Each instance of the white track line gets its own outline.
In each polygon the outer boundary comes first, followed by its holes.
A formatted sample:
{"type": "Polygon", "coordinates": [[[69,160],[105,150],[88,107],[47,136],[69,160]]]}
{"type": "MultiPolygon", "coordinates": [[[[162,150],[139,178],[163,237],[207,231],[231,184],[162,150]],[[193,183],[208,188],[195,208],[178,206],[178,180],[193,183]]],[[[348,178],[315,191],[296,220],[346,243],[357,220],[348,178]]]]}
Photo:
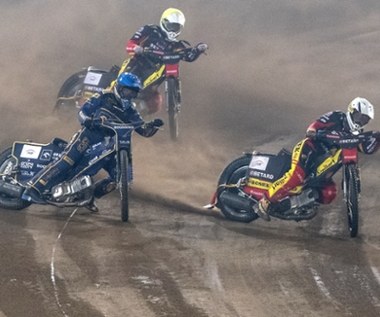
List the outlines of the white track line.
{"type": "Polygon", "coordinates": [[[316,283],[316,284],[320,290],[328,299],[332,300],[330,293],[316,270],[310,267],[311,268],[309,268],[316,283]]]}
{"type": "Polygon", "coordinates": [[[54,265],[56,248],[59,241],[68,224],[78,209],[77,207],[71,214],[67,220],[61,231],[57,237],[57,238],[53,247],[52,252],[50,267],[51,267],[51,279],[53,286],[54,290],[54,294],[56,302],[56,303],[65,317],[69,317],[64,310],[59,298],[58,289],[57,284],[56,286],[55,271],[55,267],[54,265]]]}

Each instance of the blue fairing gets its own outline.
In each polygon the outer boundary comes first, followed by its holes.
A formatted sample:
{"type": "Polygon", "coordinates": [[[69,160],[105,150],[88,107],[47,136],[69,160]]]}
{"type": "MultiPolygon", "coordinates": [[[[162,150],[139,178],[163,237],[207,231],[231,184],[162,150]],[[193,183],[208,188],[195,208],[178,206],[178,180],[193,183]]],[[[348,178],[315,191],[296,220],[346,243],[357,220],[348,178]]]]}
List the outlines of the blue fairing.
{"type": "MultiPolygon", "coordinates": [[[[12,154],[18,160],[19,176],[18,180],[21,182],[26,182],[34,176],[49,164],[59,158],[64,149],[63,145],[53,142],[46,144],[42,144],[30,142],[14,142],[12,154]]],[[[69,179],[77,175],[82,174],[93,176],[106,165],[114,163],[114,141],[112,137],[110,139],[100,143],[94,144],[85,154],[82,159],[74,169],[67,175],[66,179],[69,179]]]]}

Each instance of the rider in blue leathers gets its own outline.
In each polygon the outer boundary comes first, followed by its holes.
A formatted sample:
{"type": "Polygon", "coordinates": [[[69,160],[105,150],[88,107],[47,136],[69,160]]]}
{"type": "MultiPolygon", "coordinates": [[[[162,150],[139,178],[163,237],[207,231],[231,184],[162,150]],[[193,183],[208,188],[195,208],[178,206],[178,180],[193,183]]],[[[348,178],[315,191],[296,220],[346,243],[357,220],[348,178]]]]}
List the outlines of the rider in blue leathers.
{"type": "MultiPolygon", "coordinates": [[[[29,181],[26,189],[23,194],[22,199],[38,203],[43,203],[42,195],[56,185],[65,180],[67,172],[77,164],[90,146],[99,142],[103,141],[105,137],[111,136],[113,132],[102,125],[102,122],[109,120],[122,123],[142,123],[142,126],[136,129],[136,132],[145,137],[152,137],[164,123],[161,119],[156,119],[150,122],[145,123],[133,104],[132,99],[136,98],[142,87],[140,79],[136,75],[129,73],[123,73],[118,77],[117,82],[112,91],[105,91],[94,96],[84,103],[77,115],[82,127],[73,137],[60,158],[46,167],[29,181]]],[[[95,190],[95,197],[99,198],[115,188],[115,175],[114,166],[104,167],[108,171],[109,177],[96,183],[95,190]]],[[[96,210],[94,203],[90,208],[96,210]]]]}

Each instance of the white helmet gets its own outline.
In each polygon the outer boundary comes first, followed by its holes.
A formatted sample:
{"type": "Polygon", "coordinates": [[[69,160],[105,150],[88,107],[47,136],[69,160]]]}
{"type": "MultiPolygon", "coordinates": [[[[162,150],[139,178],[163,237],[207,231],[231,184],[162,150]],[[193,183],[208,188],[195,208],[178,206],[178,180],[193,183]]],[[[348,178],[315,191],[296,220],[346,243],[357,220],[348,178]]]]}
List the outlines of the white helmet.
{"type": "Polygon", "coordinates": [[[347,119],[350,130],[350,132],[355,135],[359,134],[360,130],[372,119],[374,119],[374,108],[372,104],[365,98],[358,97],[351,101],[351,102],[348,106],[348,110],[346,114],[347,119]]]}
{"type": "Polygon", "coordinates": [[[179,10],[174,8],[167,8],[163,13],[160,20],[160,26],[162,30],[166,33],[169,40],[174,42],[181,32],[184,26],[185,22],[185,17],[183,13],[179,10]]]}

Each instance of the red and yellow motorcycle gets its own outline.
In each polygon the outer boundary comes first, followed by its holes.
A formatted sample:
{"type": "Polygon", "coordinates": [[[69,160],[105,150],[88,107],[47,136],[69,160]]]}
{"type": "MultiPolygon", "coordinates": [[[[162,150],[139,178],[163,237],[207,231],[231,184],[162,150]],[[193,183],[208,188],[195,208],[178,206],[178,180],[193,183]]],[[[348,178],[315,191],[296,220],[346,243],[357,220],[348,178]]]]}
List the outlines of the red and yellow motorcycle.
{"type": "MultiPolygon", "coordinates": [[[[296,221],[309,220],[316,216],[319,204],[330,204],[336,195],[336,189],[332,179],[338,171],[342,169],[342,184],[343,196],[347,211],[349,232],[351,237],[357,237],[359,226],[359,196],[361,191],[358,158],[358,145],[371,140],[375,141],[378,137],[378,132],[369,131],[356,135],[339,135],[333,133],[318,137],[321,141],[329,144],[329,150],[315,160],[310,174],[303,185],[292,190],[289,195],[271,207],[269,212],[271,216],[284,220],[292,220],[296,221]]],[[[254,152],[245,154],[231,162],[222,172],[219,178],[216,191],[213,196],[211,203],[204,207],[210,209],[215,207],[219,208],[227,219],[248,223],[259,218],[253,208],[267,191],[271,185],[289,170],[291,162],[291,153],[283,149],[277,154],[271,154],[254,152]]]]}

